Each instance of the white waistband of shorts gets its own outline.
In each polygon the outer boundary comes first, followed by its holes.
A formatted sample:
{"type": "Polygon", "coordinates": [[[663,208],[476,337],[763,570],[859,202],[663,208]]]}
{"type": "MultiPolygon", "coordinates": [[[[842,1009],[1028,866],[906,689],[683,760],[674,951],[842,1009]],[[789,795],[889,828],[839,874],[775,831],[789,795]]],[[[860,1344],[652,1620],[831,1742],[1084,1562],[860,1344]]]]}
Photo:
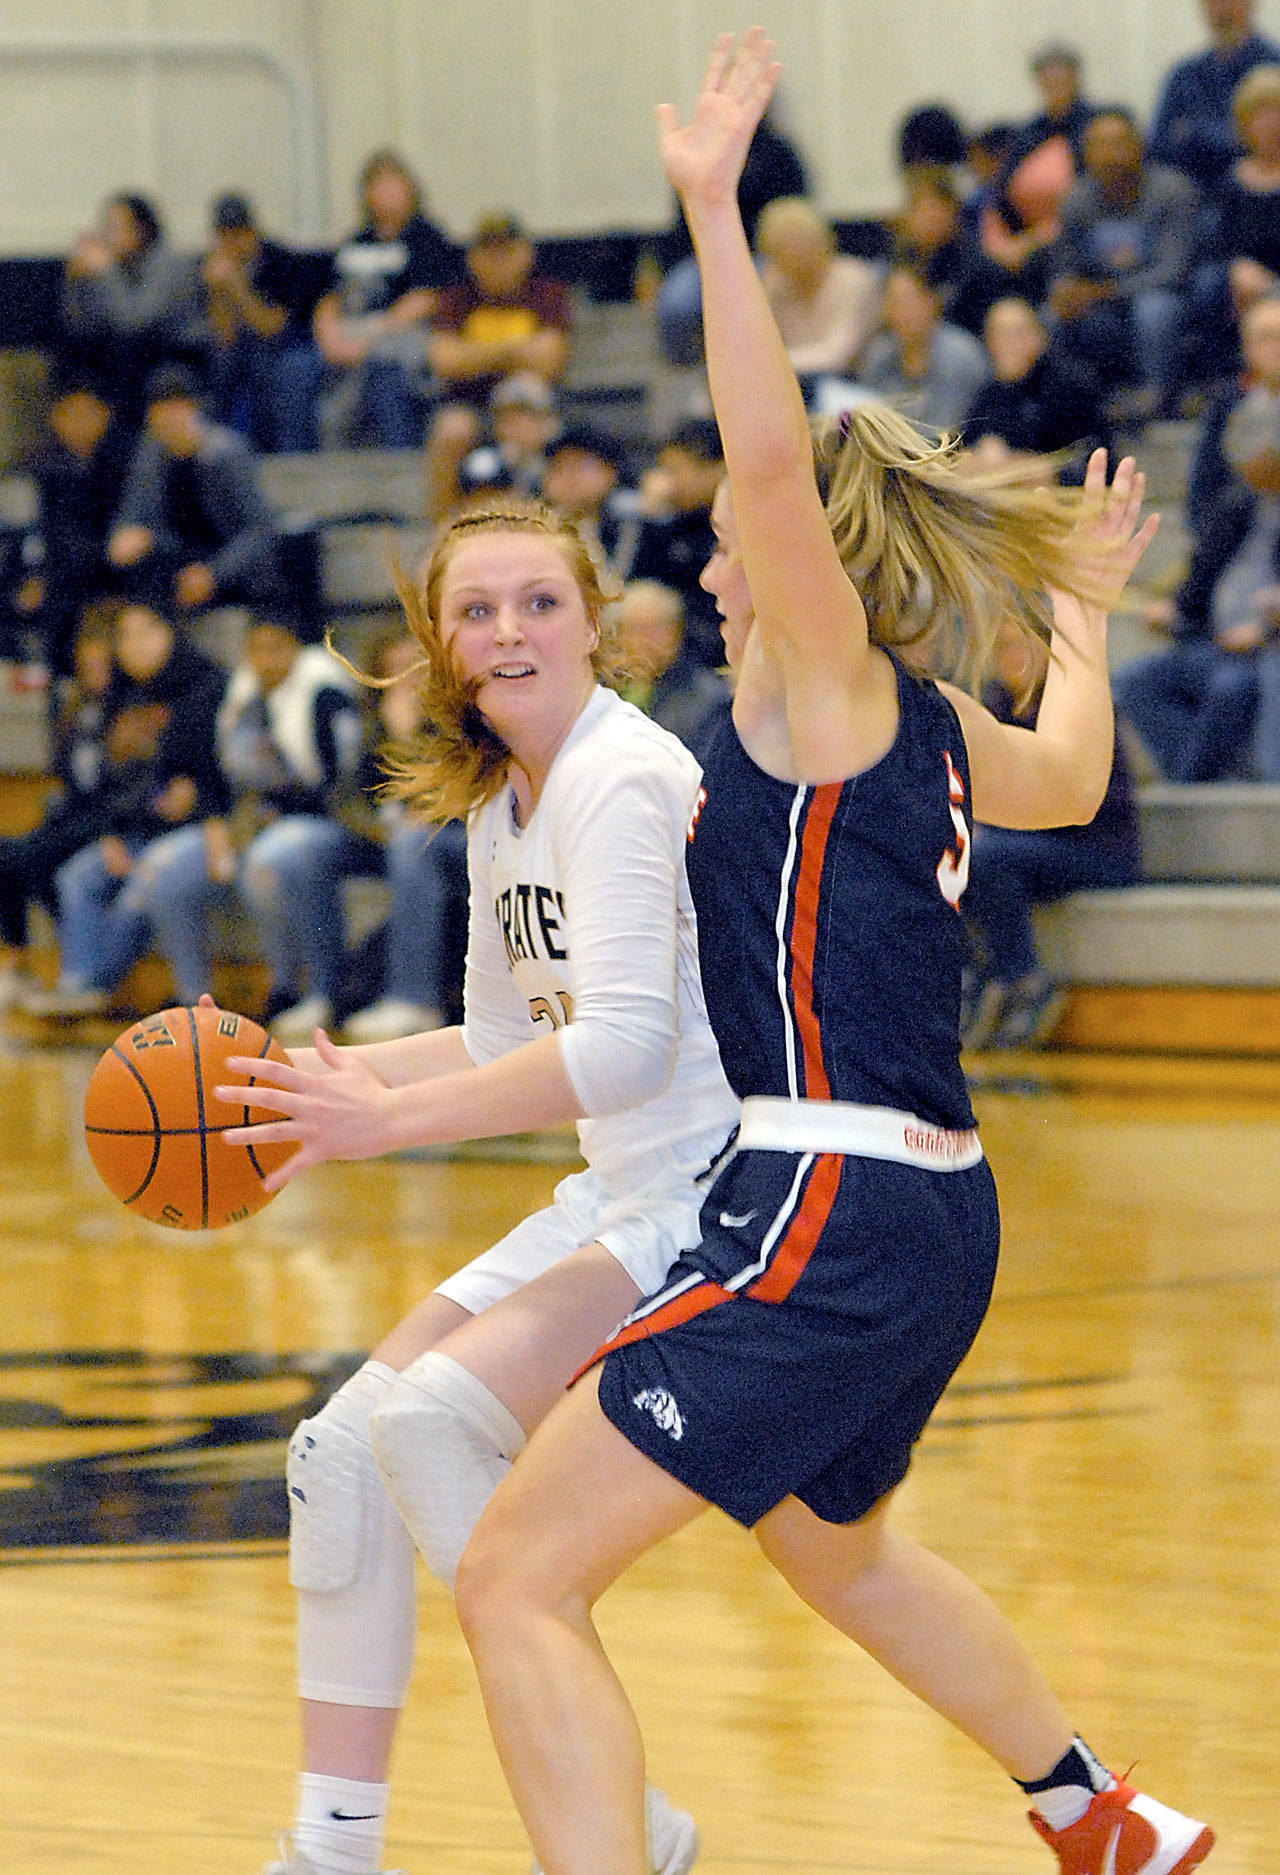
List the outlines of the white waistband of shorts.
{"type": "Polygon", "coordinates": [[[980,1162],[984,1154],[975,1128],[962,1131],[946,1130],[904,1111],[844,1102],[796,1100],[776,1097],[746,1097],[736,1143],[739,1149],[832,1153],[879,1158],[944,1171],[966,1169],[980,1162]]]}

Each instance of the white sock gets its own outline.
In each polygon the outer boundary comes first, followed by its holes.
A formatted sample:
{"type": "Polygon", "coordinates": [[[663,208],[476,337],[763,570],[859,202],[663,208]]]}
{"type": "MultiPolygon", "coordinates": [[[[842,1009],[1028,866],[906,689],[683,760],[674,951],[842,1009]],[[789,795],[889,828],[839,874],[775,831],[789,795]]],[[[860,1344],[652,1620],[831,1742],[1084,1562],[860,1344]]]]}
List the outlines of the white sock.
{"type": "Polygon", "coordinates": [[[300,1776],[298,1813],[293,1832],[293,1844],[315,1865],[318,1875],[377,1875],[381,1865],[390,1785],[305,1773],[300,1776]]]}

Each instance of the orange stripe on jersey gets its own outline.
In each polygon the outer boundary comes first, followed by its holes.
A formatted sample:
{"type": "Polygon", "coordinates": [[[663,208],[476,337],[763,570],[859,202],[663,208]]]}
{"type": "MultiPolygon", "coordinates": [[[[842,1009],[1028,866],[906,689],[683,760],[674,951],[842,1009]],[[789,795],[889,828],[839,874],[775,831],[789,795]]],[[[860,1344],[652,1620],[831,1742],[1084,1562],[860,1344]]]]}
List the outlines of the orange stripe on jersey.
{"type": "Polygon", "coordinates": [[[779,1303],[788,1296],[804,1272],[830,1216],[838,1190],[844,1160],[841,1154],[824,1153],[818,1156],[797,1210],[763,1274],[744,1292],[755,1300],[779,1303]]]}
{"type": "Polygon", "coordinates": [[[843,785],[837,783],[815,787],[805,819],[794,899],[790,948],[790,986],[797,1032],[801,1044],[804,1074],[803,1096],[810,1099],[830,1099],[831,1093],[822,1058],[820,1028],[814,1004],[814,974],[821,879],[828,837],[843,785]]]}
{"type": "Polygon", "coordinates": [[[675,1327],[720,1304],[732,1299],[730,1292],[707,1279],[695,1286],[684,1291],[640,1320],[628,1324],[603,1343],[573,1377],[570,1386],[609,1353],[651,1336],[665,1329],[675,1327]]]}

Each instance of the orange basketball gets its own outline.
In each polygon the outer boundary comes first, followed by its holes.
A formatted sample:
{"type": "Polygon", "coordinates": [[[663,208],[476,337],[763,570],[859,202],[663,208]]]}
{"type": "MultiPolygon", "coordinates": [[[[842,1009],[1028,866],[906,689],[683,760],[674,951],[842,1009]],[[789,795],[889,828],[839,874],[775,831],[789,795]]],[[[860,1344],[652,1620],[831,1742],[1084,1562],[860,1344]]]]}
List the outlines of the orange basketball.
{"type": "Polygon", "coordinates": [[[194,1230],[218,1227],[247,1217],[271,1201],[261,1181],[296,1150],[291,1144],[228,1147],[220,1136],[227,1129],[279,1117],[247,1104],[238,1109],[215,1098],[213,1087],[237,1080],[223,1065],[230,1054],[288,1060],[286,1053],[259,1025],[240,1015],[207,1006],[167,1008],[134,1024],[109,1047],[95,1067],[86,1092],[84,1119],[88,1151],[97,1171],[113,1194],[144,1218],[172,1228],[194,1230]]]}

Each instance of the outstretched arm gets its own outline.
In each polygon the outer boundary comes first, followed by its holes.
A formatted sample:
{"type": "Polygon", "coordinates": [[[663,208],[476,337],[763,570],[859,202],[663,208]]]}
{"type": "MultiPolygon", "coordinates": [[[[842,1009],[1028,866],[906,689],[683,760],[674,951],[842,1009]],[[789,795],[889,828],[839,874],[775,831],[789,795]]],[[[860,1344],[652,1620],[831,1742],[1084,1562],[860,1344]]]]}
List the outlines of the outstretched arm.
{"type": "Polygon", "coordinates": [[[865,616],[838,559],[816,485],[808,423],[797,381],[758,276],[737,205],[737,186],[751,140],[780,76],[771,41],[757,27],[741,38],[723,35],[714,48],[691,119],[683,126],[673,105],[663,104],[657,110],[662,161],[683,206],[700,267],[708,377],[721,436],[756,620],[770,647],[785,661],[825,667],[829,684],[833,652],[840,655],[842,673],[852,674],[851,659],[866,651],[865,616]]]}
{"type": "Polygon", "coordinates": [[[1051,592],[1054,620],[1048,668],[1034,730],[997,722],[978,702],[944,685],[960,715],[969,751],[974,817],[999,826],[1029,828],[1088,823],[1102,802],[1112,769],[1114,724],[1106,646],[1107,618],[1157,528],[1158,515],[1138,525],[1146,482],[1131,457],[1121,460],[1108,486],[1106,452],[1098,449],[1090,459],[1085,486],[1098,505],[1081,525],[1082,557],[1099,597],[1092,603],[1062,592],[1051,592]]]}

